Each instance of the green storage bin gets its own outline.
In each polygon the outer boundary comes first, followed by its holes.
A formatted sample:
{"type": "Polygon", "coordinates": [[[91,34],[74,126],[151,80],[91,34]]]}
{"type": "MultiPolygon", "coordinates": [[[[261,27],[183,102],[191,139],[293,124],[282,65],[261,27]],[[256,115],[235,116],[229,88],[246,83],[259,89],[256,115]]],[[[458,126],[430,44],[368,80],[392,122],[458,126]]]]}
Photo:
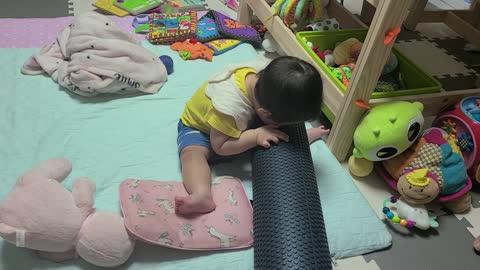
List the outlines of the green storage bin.
{"type": "MultiPolygon", "coordinates": [[[[400,96],[424,94],[430,93],[439,92],[441,88],[441,84],[415,64],[397,49],[393,48],[392,51],[397,57],[399,62],[399,70],[406,87],[407,88],[391,92],[372,92],[372,98],[380,98],[400,96]]],[[[362,42],[365,40],[368,30],[362,29],[350,29],[346,30],[324,31],[316,31],[298,32],[296,35],[297,40],[302,46],[317,63],[326,74],[335,84],[338,88],[345,92],[346,88],[335,76],[325,64],[306,43],[303,38],[315,45],[319,46],[319,50],[334,49],[336,44],[350,38],[356,38],[362,42]]]]}

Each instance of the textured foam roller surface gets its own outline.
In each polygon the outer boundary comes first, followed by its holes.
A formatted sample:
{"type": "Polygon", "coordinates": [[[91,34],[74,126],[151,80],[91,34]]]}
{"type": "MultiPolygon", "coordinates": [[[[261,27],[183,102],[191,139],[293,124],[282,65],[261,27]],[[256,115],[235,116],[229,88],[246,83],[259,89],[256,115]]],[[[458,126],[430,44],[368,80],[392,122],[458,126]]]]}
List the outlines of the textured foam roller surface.
{"type": "Polygon", "coordinates": [[[256,270],[287,269],[300,269],[304,270],[315,269],[332,269],[330,254],[324,224],[321,205],[309,145],[304,124],[289,126],[281,129],[291,136],[288,143],[282,142],[268,149],[258,148],[253,151],[252,167],[253,181],[254,237],[254,266],[256,270]]]}

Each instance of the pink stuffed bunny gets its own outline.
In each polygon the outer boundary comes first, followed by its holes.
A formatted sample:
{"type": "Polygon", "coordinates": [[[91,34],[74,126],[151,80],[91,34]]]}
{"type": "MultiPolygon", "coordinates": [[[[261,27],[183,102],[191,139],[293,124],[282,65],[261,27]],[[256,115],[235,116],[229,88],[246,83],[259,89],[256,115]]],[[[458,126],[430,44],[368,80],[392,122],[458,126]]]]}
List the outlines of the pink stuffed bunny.
{"type": "Polygon", "coordinates": [[[135,243],[126,230],[123,219],[119,215],[108,212],[95,211],[93,207],[93,194],[95,190],[95,184],[86,178],[78,178],[73,182],[72,192],[68,191],[60,182],[64,180],[71,171],[71,165],[67,160],[60,158],[46,160],[19,177],[13,189],[0,204],[0,236],[18,247],[23,247],[39,251],[40,256],[55,261],[62,261],[75,258],[79,256],[90,263],[104,267],[111,267],[123,264],[129,257],[133,251],[135,243]]]}

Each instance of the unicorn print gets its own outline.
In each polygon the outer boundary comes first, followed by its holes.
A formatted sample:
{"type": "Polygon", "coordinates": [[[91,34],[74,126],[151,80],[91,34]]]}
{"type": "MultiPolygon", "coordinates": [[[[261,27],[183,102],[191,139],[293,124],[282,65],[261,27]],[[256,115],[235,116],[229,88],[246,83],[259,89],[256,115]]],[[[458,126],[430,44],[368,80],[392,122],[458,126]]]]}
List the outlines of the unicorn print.
{"type": "Polygon", "coordinates": [[[129,183],[129,187],[132,188],[137,188],[139,185],[139,180],[137,179],[135,180],[134,180],[129,183]]]}
{"type": "Polygon", "coordinates": [[[226,221],[232,225],[235,223],[236,224],[240,224],[240,222],[237,217],[234,216],[230,214],[226,213],[225,215],[224,213],[224,217],[226,221]]]}
{"type": "Polygon", "coordinates": [[[174,189],[174,185],[170,184],[160,184],[158,185],[154,185],[154,187],[158,187],[166,189],[172,191],[174,189]]]}
{"type": "Polygon", "coordinates": [[[134,203],[136,203],[140,201],[141,197],[141,195],[137,193],[138,194],[132,195],[134,194],[131,194],[129,199],[134,203]]]}
{"type": "Polygon", "coordinates": [[[208,233],[209,233],[211,237],[218,239],[220,242],[220,248],[229,248],[232,246],[232,242],[236,240],[236,236],[228,235],[222,233],[212,226],[206,228],[208,228],[208,233]]]}
{"type": "Polygon", "coordinates": [[[171,245],[173,244],[173,240],[169,238],[169,234],[168,231],[163,232],[161,235],[160,235],[158,239],[158,243],[165,245],[171,245]]]}
{"type": "Polygon", "coordinates": [[[175,209],[174,208],[173,204],[168,200],[167,199],[163,199],[157,198],[156,200],[159,207],[163,208],[164,212],[168,215],[169,214],[173,214],[175,209]]]}
{"type": "Polygon", "coordinates": [[[190,237],[193,237],[193,232],[194,230],[191,224],[189,223],[185,224],[185,225],[182,230],[182,234],[185,236],[190,235],[190,237]]]}
{"type": "Polygon", "coordinates": [[[149,216],[154,216],[155,214],[155,212],[142,209],[139,209],[137,212],[137,214],[138,216],[143,218],[149,216]]]}
{"type": "Polygon", "coordinates": [[[235,206],[239,203],[238,202],[234,197],[234,192],[233,190],[229,190],[228,197],[227,195],[227,199],[231,204],[231,205],[235,206]]]}

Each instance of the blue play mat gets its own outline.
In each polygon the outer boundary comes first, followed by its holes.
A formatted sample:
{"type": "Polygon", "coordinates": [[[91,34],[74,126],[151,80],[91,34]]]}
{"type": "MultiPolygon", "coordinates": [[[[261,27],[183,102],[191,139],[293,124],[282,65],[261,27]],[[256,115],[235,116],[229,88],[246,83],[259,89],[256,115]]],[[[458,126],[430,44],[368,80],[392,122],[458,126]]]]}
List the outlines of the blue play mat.
{"type": "MultiPolygon", "coordinates": [[[[74,178],[80,176],[88,176],[98,184],[95,196],[95,208],[119,212],[118,199],[118,186],[121,181],[130,177],[146,179],[181,180],[176,143],[178,117],[183,109],[183,104],[204,80],[227,63],[250,60],[258,56],[252,45],[243,44],[231,51],[214,58],[213,62],[199,60],[185,62],[167,47],[154,46],[143,43],[158,55],[169,54],[175,62],[175,71],[158,94],[129,97],[111,96],[84,98],[69,93],[61,89],[47,76],[25,76],[20,73],[20,67],[27,58],[40,49],[0,49],[0,74],[3,85],[0,94],[0,200],[10,190],[17,176],[37,162],[55,156],[64,156],[73,163],[73,172],[64,183],[69,189],[74,178]]],[[[388,247],[391,242],[391,236],[363,196],[357,189],[348,173],[339,164],[323,142],[319,141],[311,146],[331,254],[337,258],[357,255],[388,247]]],[[[123,269],[253,269],[253,249],[218,252],[204,252],[182,251],[138,243],[135,252],[123,269]]],[[[40,259],[31,251],[15,247],[0,240],[0,269],[95,269],[81,260],[56,264],[40,259]]],[[[231,175],[241,178],[251,199],[251,170],[248,156],[243,156],[234,162],[221,164],[215,167],[214,173],[218,175],[231,175]]]]}

